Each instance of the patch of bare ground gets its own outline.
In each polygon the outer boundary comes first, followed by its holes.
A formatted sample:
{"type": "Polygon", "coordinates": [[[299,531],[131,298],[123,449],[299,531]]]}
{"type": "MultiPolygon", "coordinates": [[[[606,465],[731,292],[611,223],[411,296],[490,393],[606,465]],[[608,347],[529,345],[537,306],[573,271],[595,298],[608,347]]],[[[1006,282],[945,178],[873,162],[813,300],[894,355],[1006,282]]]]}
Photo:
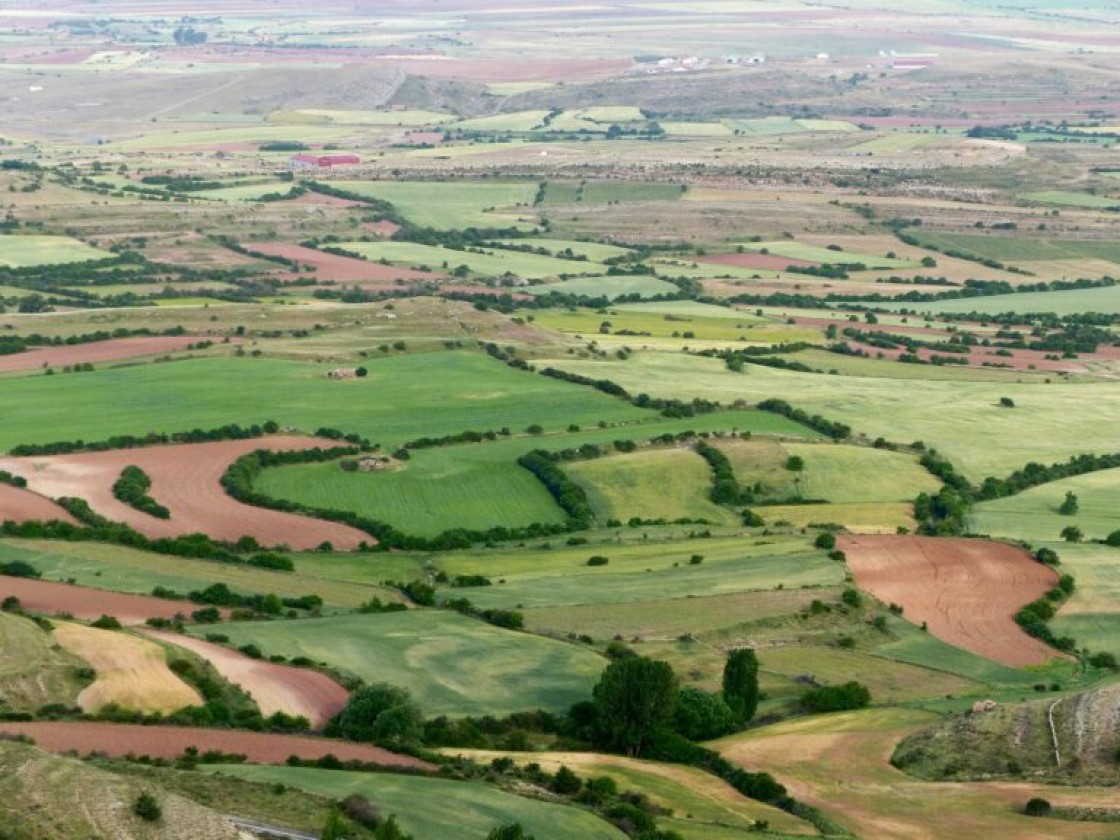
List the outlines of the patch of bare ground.
{"type": "Polygon", "coordinates": [[[372,745],[303,736],[211,728],[130,725],[90,722],[2,722],[0,732],[31,737],[40,748],[53,752],[104,753],[111,756],[140,755],[170,759],[180,757],[191,746],[202,752],[213,751],[246,755],[250,762],[265,764],[283,764],[292,754],[309,761],[332,755],[343,761],[354,760],[398,768],[433,770],[433,765],[411,756],[401,755],[372,745]]]}
{"type": "Polygon", "coordinates": [[[20,353],[0,355],[0,373],[90,363],[101,363],[123,359],[157,355],[184,350],[200,339],[192,336],[147,336],[119,339],[75,345],[36,348],[20,353]]]}
{"type": "Polygon", "coordinates": [[[79,524],[66,510],[52,501],[26,489],[19,488],[0,482],[0,522],[7,521],[23,522],[28,521],[46,521],[57,520],[75,524],[79,524]]]}
{"type": "Polygon", "coordinates": [[[907,619],[916,624],[925,624],[932,635],[950,644],[1015,668],[1043,663],[1059,654],[1044,643],[1027,635],[1014,621],[1014,613],[1058,584],[1055,570],[1035,561],[1025,550],[1011,545],[983,540],[892,535],[888,536],[842,536],[836,544],[846,554],[848,566],[859,586],[885,603],[900,604],[907,619]]]}
{"type": "Polygon", "coordinates": [[[193,606],[188,603],[168,600],[147,596],[112,592],[41,580],[0,576],[0,598],[14,596],[19,599],[23,608],[30,612],[50,614],[68,614],[83,620],[95,620],[103,615],[113,616],[123,624],[132,625],[141,624],[151,617],[171,619],[189,613],[193,606]]]}
{"type": "Polygon", "coordinates": [[[319,729],[345,706],[348,695],[346,689],[325,675],[316,671],[254,659],[225,647],[181,634],[152,630],[144,630],[145,635],[188,650],[209,661],[221,675],[250,694],[266,717],[278,712],[308,718],[313,728],[319,729]]]}
{"type": "Polygon", "coordinates": [[[227,495],[219,480],[232,461],[258,449],[289,451],[335,445],[330,441],[311,437],[275,436],[266,438],[163,446],[43,457],[0,458],[0,469],[25,477],[31,490],[54,498],[70,496],[85,499],[96,512],[112,520],[126,523],[150,538],[169,538],[192,533],[204,533],[216,539],[235,541],[246,534],[267,545],[287,545],[295,549],[312,549],[327,541],[336,549],[350,550],[375,539],[355,528],[309,517],[245,505],[227,495]],[[129,464],[140,467],[152,480],[150,495],[172,512],[169,519],[159,519],[135,509],[113,497],[112,486],[129,464]]]}

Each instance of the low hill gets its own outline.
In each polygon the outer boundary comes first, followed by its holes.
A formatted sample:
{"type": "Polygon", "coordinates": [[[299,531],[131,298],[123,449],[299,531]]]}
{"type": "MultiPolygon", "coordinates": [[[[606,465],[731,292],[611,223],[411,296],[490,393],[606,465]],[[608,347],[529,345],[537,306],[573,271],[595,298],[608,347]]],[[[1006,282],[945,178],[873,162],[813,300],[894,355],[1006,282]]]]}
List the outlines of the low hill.
{"type": "Polygon", "coordinates": [[[0,835],[7,840],[85,840],[96,836],[121,840],[242,840],[245,836],[220,815],[179,796],[162,791],[150,784],[97,769],[76,760],[51,756],[26,743],[0,743],[0,835]],[[154,822],[145,821],[133,813],[134,804],[142,791],[153,795],[162,810],[162,818],[154,822]]]}
{"type": "Polygon", "coordinates": [[[0,613],[0,711],[20,712],[33,711],[44,705],[58,703],[73,706],[80,691],[90,681],[79,676],[87,664],[79,658],[60,649],[51,633],[35,624],[31,619],[8,613],[0,613]]]}
{"type": "Polygon", "coordinates": [[[935,726],[912,735],[899,744],[891,760],[896,767],[925,779],[1029,778],[1069,783],[1116,784],[1120,779],[1120,683],[1065,697],[972,711],[950,717],[935,726]]]}

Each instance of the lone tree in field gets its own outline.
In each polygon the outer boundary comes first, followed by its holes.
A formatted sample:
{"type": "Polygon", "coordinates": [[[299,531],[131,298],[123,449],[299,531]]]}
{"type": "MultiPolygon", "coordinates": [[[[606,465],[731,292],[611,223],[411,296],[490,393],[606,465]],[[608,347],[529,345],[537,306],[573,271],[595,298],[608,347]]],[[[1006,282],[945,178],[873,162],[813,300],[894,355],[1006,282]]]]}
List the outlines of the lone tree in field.
{"type": "Polygon", "coordinates": [[[1079,509],[1079,504],[1077,496],[1071,491],[1067,491],[1064,500],[1061,504],[1058,509],[1059,514],[1068,516],[1075,515],[1079,509]]]}
{"type": "Polygon", "coordinates": [[[607,667],[593,692],[593,699],[600,738],[605,745],[632,756],[640,754],[656,730],[669,725],[674,716],[678,687],[676,676],[668,663],[640,657],[617,660],[607,667]]]}
{"type": "Polygon", "coordinates": [[[147,792],[142,792],[138,796],[134,804],[133,809],[134,813],[143,820],[150,822],[158,822],[162,817],[162,809],[157,799],[151,794],[147,792]]]}
{"type": "Polygon", "coordinates": [[[758,672],[759,668],[757,657],[753,649],[741,648],[730,653],[724,666],[722,685],[724,699],[740,723],[745,723],[751,720],[756,713],[759,699],[758,672]]]}

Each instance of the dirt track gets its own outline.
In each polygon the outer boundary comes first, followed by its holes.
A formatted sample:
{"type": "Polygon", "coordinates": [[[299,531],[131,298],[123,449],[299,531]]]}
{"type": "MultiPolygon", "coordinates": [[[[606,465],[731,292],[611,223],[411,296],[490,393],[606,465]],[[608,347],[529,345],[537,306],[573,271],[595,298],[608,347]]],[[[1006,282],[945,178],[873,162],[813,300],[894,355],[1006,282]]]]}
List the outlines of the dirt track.
{"type": "Polygon", "coordinates": [[[162,354],[174,351],[186,350],[187,346],[202,340],[194,336],[145,336],[79,344],[38,348],[19,353],[0,355],[0,373],[51,367],[55,368],[82,363],[98,363],[136,357],[162,354]]]}
{"type": "Polygon", "coordinates": [[[219,480],[229,465],[240,456],[259,449],[287,451],[337,445],[331,441],[307,437],[277,436],[265,438],[163,446],[44,457],[0,458],[0,468],[25,477],[31,490],[49,497],[75,496],[86,499],[94,511],[112,520],[124,522],[151,538],[173,537],[193,533],[204,533],[218,539],[234,541],[247,534],[267,545],[285,544],[295,549],[311,549],[328,540],[336,549],[352,550],[363,541],[373,543],[375,538],[348,526],[303,516],[244,505],[226,494],[219,480]],[[168,521],[149,516],[115,499],[111,489],[124,467],[138,465],[152,479],[151,496],[172,511],[168,521]]]}
{"type": "Polygon", "coordinates": [[[292,667],[254,659],[222,646],[177,633],[145,630],[145,635],[190,650],[210,662],[223,677],[239,686],[253,697],[265,717],[279,712],[308,718],[313,728],[319,729],[345,705],[348,695],[345,689],[325,675],[309,669],[292,667]]]}
{"type": "Polygon", "coordinates": [[[434,769],[432,765],[410,756],[401,755],[370,745],[301,736],[206,728],[130,725],[90,722],[0,722],[0,733],[22,734],[32,738],[41,749],[57,753],[75,750],[81,754],[99,752],[114,756],[123,756],[130,753],[172,759],[180,756],[192,745],[201,752],[212,751],[245,754],[252,763],[283,764],[291,754],[313,760],[330,754],[341,760],[358,760],[390,767],[434,769]]]}
{"type": "Polygon", "coordinates": [[[0,599],[15,595],[27,611],[49,614],[67,613],[79,619],[94,620],[103,615],[113,616],[124,624],[141,624],[149,617],[173,618],[180,613],[187,615],[198,606],[186,602],[167,600],[148,596],[111,592],[54,582],[4,576],[0,576],[0,599]]]}
{"type": "Polygon", "coordinates": [[[981,540],[907,536],[843,536],[837,540],[858,585],[886,603],[902,605],[906,619],[919,626],[926,621],[930,633],[941,640],[1009,666],[1018,667],[1040,664],[1059,655],[1052,648],[1025,634],[1012,618],[1023,605],[1035,600],[1057,584],[1058,576],[1052,569],[1033,560],[1024,550],[1005,544],[981,540]]]}
{"type": "Polygon", "coordinates": [[[52,501],[30,491],[0,482],[0,522],[8,520],[17,522],[58,520],[76,524],[78,523],[67,511],[52,501]]]}

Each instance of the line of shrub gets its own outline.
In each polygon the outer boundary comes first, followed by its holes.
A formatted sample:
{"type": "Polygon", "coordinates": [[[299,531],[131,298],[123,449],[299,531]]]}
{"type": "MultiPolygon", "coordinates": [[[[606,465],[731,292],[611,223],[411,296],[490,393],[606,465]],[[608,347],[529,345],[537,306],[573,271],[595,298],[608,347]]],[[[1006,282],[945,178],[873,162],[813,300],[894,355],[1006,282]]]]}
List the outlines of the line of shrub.
{"type": "Polygon", "coordinates": [[[160,519],[170,519],[170,513],[169,509],[152,498],[148,492],[151,486],[151,479],[142,469],[134,465],[129,465],[124,468],[116,482],[112,486],[113,496],[120,501],[140,511],[160,519]]]}

